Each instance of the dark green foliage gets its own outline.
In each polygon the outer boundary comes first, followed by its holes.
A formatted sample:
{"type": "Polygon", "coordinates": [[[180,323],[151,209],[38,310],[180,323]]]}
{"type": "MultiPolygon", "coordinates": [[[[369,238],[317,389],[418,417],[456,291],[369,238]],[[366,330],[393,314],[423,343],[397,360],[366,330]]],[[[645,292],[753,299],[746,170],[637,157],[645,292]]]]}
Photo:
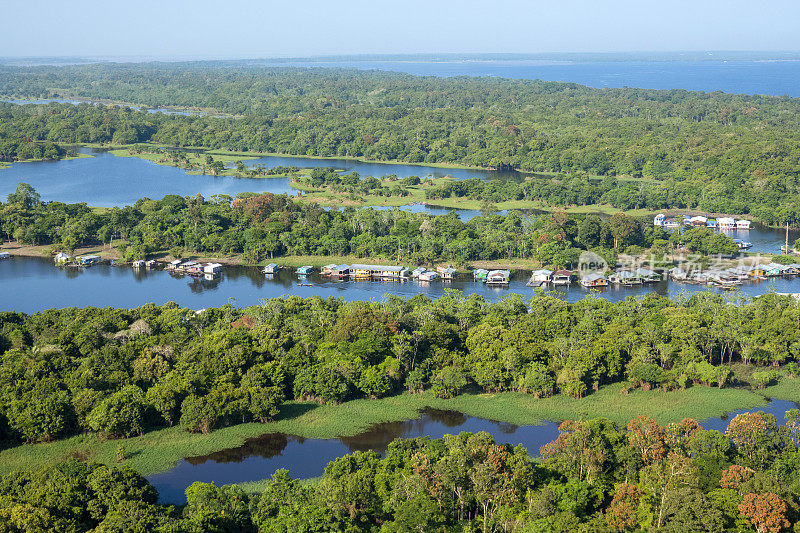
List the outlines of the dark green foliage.
{"type": "Polygon", "coordinates": [[[193,532],[304,532],[331,531],[369,532],[456,531],[561,531],[747,531],[746,521],[772,520],[790,528],[800,517],[800,487],[795,483],[800,473],[800,454],[795,443],[784,439],[787,429],[777,430],[769,444],[775,448],[766,461],[752,469],[742,465],[749,452],[730,451],[741,438],[736,427],[770,425],[769,416],[757,413],[736,416],[727,434],[703,430],[691,419],[664,428],[641,416],[637,426],[653,429],[649,433],[619,429],[605,419],[563,422],[558,438],[542,448],[543,460],[532,462],[525,447],[497,444],[488,433],[446,435],[440,439],[422,438],[392,441],[383,457],[373,452],[355,452],[330,462],[317,480],[293,480],[285,469],[278,470],[264,483],[261,494],[246,494],[241,488],[195,482],[186,489],[187,502],[181,507],[156,504],[157,494],[147,481],[130,470],[70,461],[37,473],[19,472],[0,477],[0,526],[5,531],[193,532]],[[692,441],[718,444],[693,446],[691,450],[670,436],[681,432],[689,428],[692,441]],[[741,503],[761,498],[771,500],[770,516],[741,503]],[[646,450],[647,461],[642,461],[641,450],[646,450]]]}
{"type": "MultiPolygon", "coordinates": [[[[173,146],[272,152],[325,157],[342,156],[424,163],[448,163],[560,173],[555,179],[540,177],[525,187],[459,182],[431,194],[437,196],[475,196],[489,203],[504,199],[540,200],[550,205],[610,204],[621,209],[699,208],[705,211],[746,214],[770,224],[799,223],[798,180],[793,166],[798,157],[798,99],[671,90],[595,89],[569,83],[501,79],[417,77],[405,74],[348,70],[272,68],[240,63],[208,64],[154,64],[51,67],[0,67],[0,94],[32,97],[62,94],[159,106],[207,107],[242,116],[228,118],[153,114],[124,107],[56,104],[20,106],[0,104],[0,160],[63,157],[69,143],[160,143],[173,146]],[[651,180],[617,180],[618,175],[651,180]]],[[[390,189],[367,182],[342,186],[385,194],[390,189]]],[[[208,166],[218,173],[220,161],[212,161],[208,166]]]]}
{"type": "Polygon", "coordinates": [[[559,393],[574,397],[590,394],[601,385],[627,380],[624,389],[658,387],[668,390],[693,386],[729,386],[731,372],[728,364],[736,360],[770,368],[753,372],[752,387],[765,386],[784,374],[778,365],[796,363],[800,334],[794,326],[800,319],[800,305],[792,298],[770,294],[736,307],[717,296],[704,294],[677,301],[655,295],[613,303],[600,299],[586,299],[570,304],[550,296],[535,296],[527,305],[516,296],[491,305],[476,295],[465,297],[454,290],[433,301],[421,295],[407,300],[392,296],[379,303],[291,297],[271,299],[247,309],[208,309],[199,314],[170,304],[159,307],[149,304],[137,309],[60,309],[29,315],[0,313],[0,331],[6,341],[0,345],[0,429],[4,430],[7,443],[48,441],[90,430],[112,439],[137,435],[151,428],[180,424],[185,430],[204,433],[242,422],[265,422],[277,416],[282,403],[289,398],[335,404],[357,398],[380,398],[407,389],[416,393],[428,388],[438,397],[448,398],[466,391],[520,391],[539,398],[559,393]]]}

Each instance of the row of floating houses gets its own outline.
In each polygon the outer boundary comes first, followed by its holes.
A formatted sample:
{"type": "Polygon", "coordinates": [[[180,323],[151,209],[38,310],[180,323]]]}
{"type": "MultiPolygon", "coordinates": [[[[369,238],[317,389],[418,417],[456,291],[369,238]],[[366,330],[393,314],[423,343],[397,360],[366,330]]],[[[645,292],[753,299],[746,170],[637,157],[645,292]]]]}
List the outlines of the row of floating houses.
{"type": "MultiPolygon", "coordinates": [[[[693,270],[677,266],[662,273],[643,267],[619,270],[607,275],[595,272],[578,277],[572,270],[556,270],[540,269],[532,272],[527,287],[541,287],[548,284],[556,286],[566,286],[576,282],[587,288],[602,288],[611,285],[632,286],[660,282],[666,275],[675,282],[705,284],[726,288],[733,288],[747,282],[782,276],[800,276],[800,264],[766,263],[768,264],[739,265],[724,269],[693,270]]],[[[439,267],[432,269],[420,266],[411,271],[402,266],[355,264],[331,264],[321,267],[320,274],[334,278],[373,281],[403,281],[411,279],[427,282],[438,280],[451,281],[456,278],[456,270],[451,267],[439,267]]],[[[166,270],[179,274],[209,278],[217,277],[222,271],[223,265],[219,263],[206,263],[177,259],[165,264],[166,270]]],[[[508,285],[512,273],[508,270],[475,269],[473,273],[473,280],[490,285],[508,285]]],[[[95,254],[72,257],[63,252],[55,255],[55,263],[62,265],[70,264],[85,267],[105,261],[95,254]]],[[[133,269],[154,269],[160,265],[154,260],[132,262],[133,269]]],[[[314,272],[314,266],[306,265],[299,267],[296,271],[301,281],[314,272]]],[[[271,262],[262,271],[268,276],[277,274],[281,267],[271,262]]],[[[0,260],[10,258],[9,252],[0,252],[0,260]]]]}
{"type": "MultiPolygon", "coordinates": [[[[434,269],[429,269],[421,266],[409,271],[406,267],[392,265],[348,264],[327,264],[320,269],[321,275],[341,279],[349,279],[369,281],[385,281],[414,279],[425,282],[438,280],[451,281],[455,279],[457,271],[451,267],[438,267],[434,269]]],[[[509,270],[494,270],[478,269],[473,272],[474,279],[489,285],[501,285],[509,283],[511,274],[509,270]]],[[[264,267],[263,273],[268,276],[276,275],[281,267],[273,262],[264,267]]],[[[298,267],[296,273],[302,278],[313,273],[314,268],[309,265],[298,267]]]]}
{"type": "MultiPolygon", "coordinates": [[[[749,230],[751,227],[751,221],[746,219],[741,219],[737,220],[731,217],[720,217],[716,219],[699,216],[682,215],[675,217],[667,217],[663,214],[658,214],[654,219],[654,225],[673,230],[682,226],[695,227],[705,227],[724,231],[729,230],[749,230]]],[[[753,245],[741,239],[733,239],[741,251],[749,248],[753,245]]]]}
{"type": "Polygon", "coordinates": [[[720,217],[716,219],[700,216],[681,215],[674,217],[668,217],[663,214],[659,214],[654,217],[654,225],[663,227],[669,229],[676,229],[682,226],[701,227],[706,227],[718,229],[734,229],[747,230],[751,228],[751,221],[746,219],[741,219],[737,220],[731,217],[720,217]]]}
{"type": "Polygon", "coordinates": [[[722,269],[714,269],[698,271],[691,271],[676,266],[669,271],[670,278],[676,281],[688,283],[716,285],[722,287],[734,287],[749,281],[756,281],[774,277],[800,276],[800,264],[794,264],[784,265],[776,263],[767,263],[769,264],[743,265],[722,269]]]}

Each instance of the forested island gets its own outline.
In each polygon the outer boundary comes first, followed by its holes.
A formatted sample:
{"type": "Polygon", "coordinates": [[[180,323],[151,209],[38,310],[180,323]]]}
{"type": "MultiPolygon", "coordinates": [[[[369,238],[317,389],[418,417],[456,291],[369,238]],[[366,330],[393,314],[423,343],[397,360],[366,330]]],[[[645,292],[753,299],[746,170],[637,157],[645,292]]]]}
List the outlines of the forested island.
{"type": "Polygon", "coordinates": [[[575,267],[583,250],[595,251],[613,266],[621,252],[639,256],[647,250],[660,261],[666,261],[679,248],[703,255],[723,254],[732,257],[739,249],[730,237],[704,227],[670,232],[646,219],[641,221],[619,212],[606,221],[595,215],[573,216],[562,213],[530,217],[514,210],[507,215],[487,214],[464,222],[454,213],[443,215],[349,208],[330,212],[315,204],[300,201],[285,195],[243,193],[233,197],[218,195],[210,198],[169,195],[160,200],[141,199],[132,206],[98,210],[79,203],[43,202],[33,188],[21,183],[5,202],[0,202],[0,237],[26,245],[49,245],[52,252],[91,245],[113,246],[125,260],[144,259],[153,254],[198,255],[209,257],[235,256],[243,262],[252,263],[292,256],[338,257],[347,256],[421,264],[451,262],[463,267],[474,261],[500,260],[510,264],[522,260],[561,267],[575,267]]]}
{"type": "Polygon", "coordinates": [[[479,78],[428,78],[401,74],[330,69],[265,68],[247,65],[203,63],[189,64],[90,65],[58,67],[0,67],[0,95],[34,97],[77,96],[157,106],[170,105],[211,108],[237,115],[229,118],[170,115],[132,110],[126,107],[58,104],[17,106],[0,105],[0,160],[60,157],[61,146],[77,143],[128,145],[147,142],[177,147],[198,147],[239,152],[267,152],[326,157],[332,156],[432,164],[459,164],[487,168],[506,168],[560,174],[541,184],[567,190],[569,195],[547,193],[540,199],[555,202],[607,202],[622,209],[696,208],[705,211],[749,215],[768,224],[798,224],[797,134],[800,103],[793,98],[703,93],[679,90],[595,89],[568,83],[479,78]],[[615,198],[593,191],[592,176],[630,177],[636,180],[615,198]]]}

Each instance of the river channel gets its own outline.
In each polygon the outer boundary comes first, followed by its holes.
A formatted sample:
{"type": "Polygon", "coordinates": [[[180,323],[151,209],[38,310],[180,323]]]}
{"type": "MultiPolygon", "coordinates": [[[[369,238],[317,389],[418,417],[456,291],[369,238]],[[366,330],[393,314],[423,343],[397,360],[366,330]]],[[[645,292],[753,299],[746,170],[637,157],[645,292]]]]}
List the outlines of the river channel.
{"type": "MultiPolygon", "coordinates": [[[[257,267],[226,266],[221,275],[214,279],[177,276],[166,270],[135,270],[125,265],[98,264],[87,268],[59,268],[48,258],[14,256],[0,262],[0,310],[32,313],[54,308],[95,306],[124,308],[137,307],[147,303],[163,304],[172,301],[183,307],[198,309],[221,306],[230,302],[241,307],[259,304],[261,299],[292,295],[303,297],[335,297],[347,300],[365,300],[380,301],[387,293],[409,298],[421,293],[433,299],[444,295],[448,289],[456,289],[465,295],[478,294],[490,302],[515,294],[527,301],[537,290],[525,286],[530,274],[524,271],[515,271],[508,286],[488,286],[465,275],[451,281],[418,282],[338,281],[315,274],[303,279],[303,286],[293,269],[283,269],[272,279],[268,279],[257,267]]],[[[572,303],[589,295],[615,301],[631,296],[642,296],[652,292],[672,297],[703,291],[722,293],[720,289],[702,285],[688,285],[670,281],[630,287],[612,286],[600,291],[587,289],[576,283],[568,287],[553,287],[545,289],[572,303]]],[[[744,284],[737,292],[747,296],[756,296],[771,291],[790,293],[800,293],[800,278],[775,277],[764,281],[744,284]]]]}
{"type": "MultiPolygon", "coordinates": [[[[422,411],[418,419],[377,424],[357,436],[328,439],[310,439],[278,433],[268,434],[249,440],[242,446],[180,461],[173,469],[147,478],[159,492],[162,501],[173,503],[185,503],[184,490],[195,481],[213,482],[219,485],[256,481],[270,477],[276,469],[286,468],[294,479],[321,476],[327,463],[350,452],[371,450],[383,454],[393,439],[423,437],[439,438],[446,434],[485,431],[491,434],[496,442],[524,446],[530,455],[539,455],[539,448],[558,437],[558,423],[548,421],[538,426],[519,426],[469,416],[453,411],[427,409],[422,411]]],[[[775,415],[779,423],[785,423],[785,412],[797,406],[794,402],[773,400],[760,410],[775,415]]],[[[724,431],[732,418],[739,413],[753,410],[741,410],[700,422],[704,428],[724,431]]]]}

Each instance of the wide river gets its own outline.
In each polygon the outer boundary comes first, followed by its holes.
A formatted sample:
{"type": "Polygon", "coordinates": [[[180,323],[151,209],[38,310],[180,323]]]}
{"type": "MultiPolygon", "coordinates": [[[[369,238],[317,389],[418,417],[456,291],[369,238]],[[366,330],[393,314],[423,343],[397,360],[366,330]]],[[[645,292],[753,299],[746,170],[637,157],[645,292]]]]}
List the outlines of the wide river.
{"type": "Polygon", "coordinates": [[[659,60],[586,61],[576,60],[506,59],[484,60],[462,59],[422,60],[305,60],[274,64],[282,66],[372,69],[403,72],[416,75],[444,77],[462,76],[477,77],[493,77],[571,82],[598,88],[611,87],[634,87],[652,89],[678,89],[704,91],[722,91],[738,94],[754,94],[800,96],[800,63],[795,56],[764,53],[762,57],[751,59],[716,59],[710,52],[704,60],[659,60]]]}
{"type": "MultiPolygon", "coordinates": [[[[278,433],[268,434],[249,440],[242,446],[199,457],[185,458],[169,471],[149,476],[149,481],[158,489],[162,502],[185,503],[185,489],[194,481],[213,482],[218,485],[256,481],[270,477],[277,469],[286,468],[293,478],[307,478],[320,476],[328,462],[355,451],[373,450],[383,454],[393,439],[429,436],[437,439],[446,434],[485,431],[491,433],[497,442],[524,446],[530,455],[539,455],[539,448],[558,437],[558,423],[548,422],[538,426],[520,426],[467,416],[457,412],[425,409],[419,419],[379,424],[356,436],[330,439],[309,439],[278,433]]],[[[761,410],[775,415],[779,423],[785,423],[784,412],[798,406],[790,401],[772,400],[761,410]]],[[[700,422],[704,428],[725,431],[730,420],[742,410],[700,422]]]]}
{"type": "MultiPolygon", "coordinates": [[[[451,282],[438,281],[430,282],[409,281],[403,282],[335,281],[315,274],[308,277],[301,286],[293,269],[284,269],[273,279],[267,279],[257,267],[228,266],[217,279],[179,277],[165,270],[137,271],[128,266],[95,265],[84,269],[56,267],[50,259],[19,256],[0,261],[0,310],[32,313],[52,308],[96,306],[126,308],[137,307],[147,303],[163,304],[172,301],[183,307],[198,309],[221,306],[229,302],[241,307],[259,304],[261,299],[292,295],[303,297],[336,297],[348,300],[368,300],[379,301],[388,293],[409,298],[420,293],[436,299],[450,289],[456,289],[465,295],[479,294],[489,301],[497,301],[514,293],[528,301],[536,290],[525,286],[530,273],[522,271],[513,273],[508,287],[487,286],[466,276],[451,282]]],[[[571,303],[589,295],[615,301],[631,296],[640,296],[653,292],[669,296],[705,291],[723,294],[721,290],[703,285],[690,285],[664,280],[659,283],[630,287],[612,286],[602,291],[591,291],[576,283],[568,287],[553,287],[548,289],[571,303]]],[[[738,292],[751,297],[770,291],[800,293],[800,278],[778,278],[744,284],[738,292]]]]}

